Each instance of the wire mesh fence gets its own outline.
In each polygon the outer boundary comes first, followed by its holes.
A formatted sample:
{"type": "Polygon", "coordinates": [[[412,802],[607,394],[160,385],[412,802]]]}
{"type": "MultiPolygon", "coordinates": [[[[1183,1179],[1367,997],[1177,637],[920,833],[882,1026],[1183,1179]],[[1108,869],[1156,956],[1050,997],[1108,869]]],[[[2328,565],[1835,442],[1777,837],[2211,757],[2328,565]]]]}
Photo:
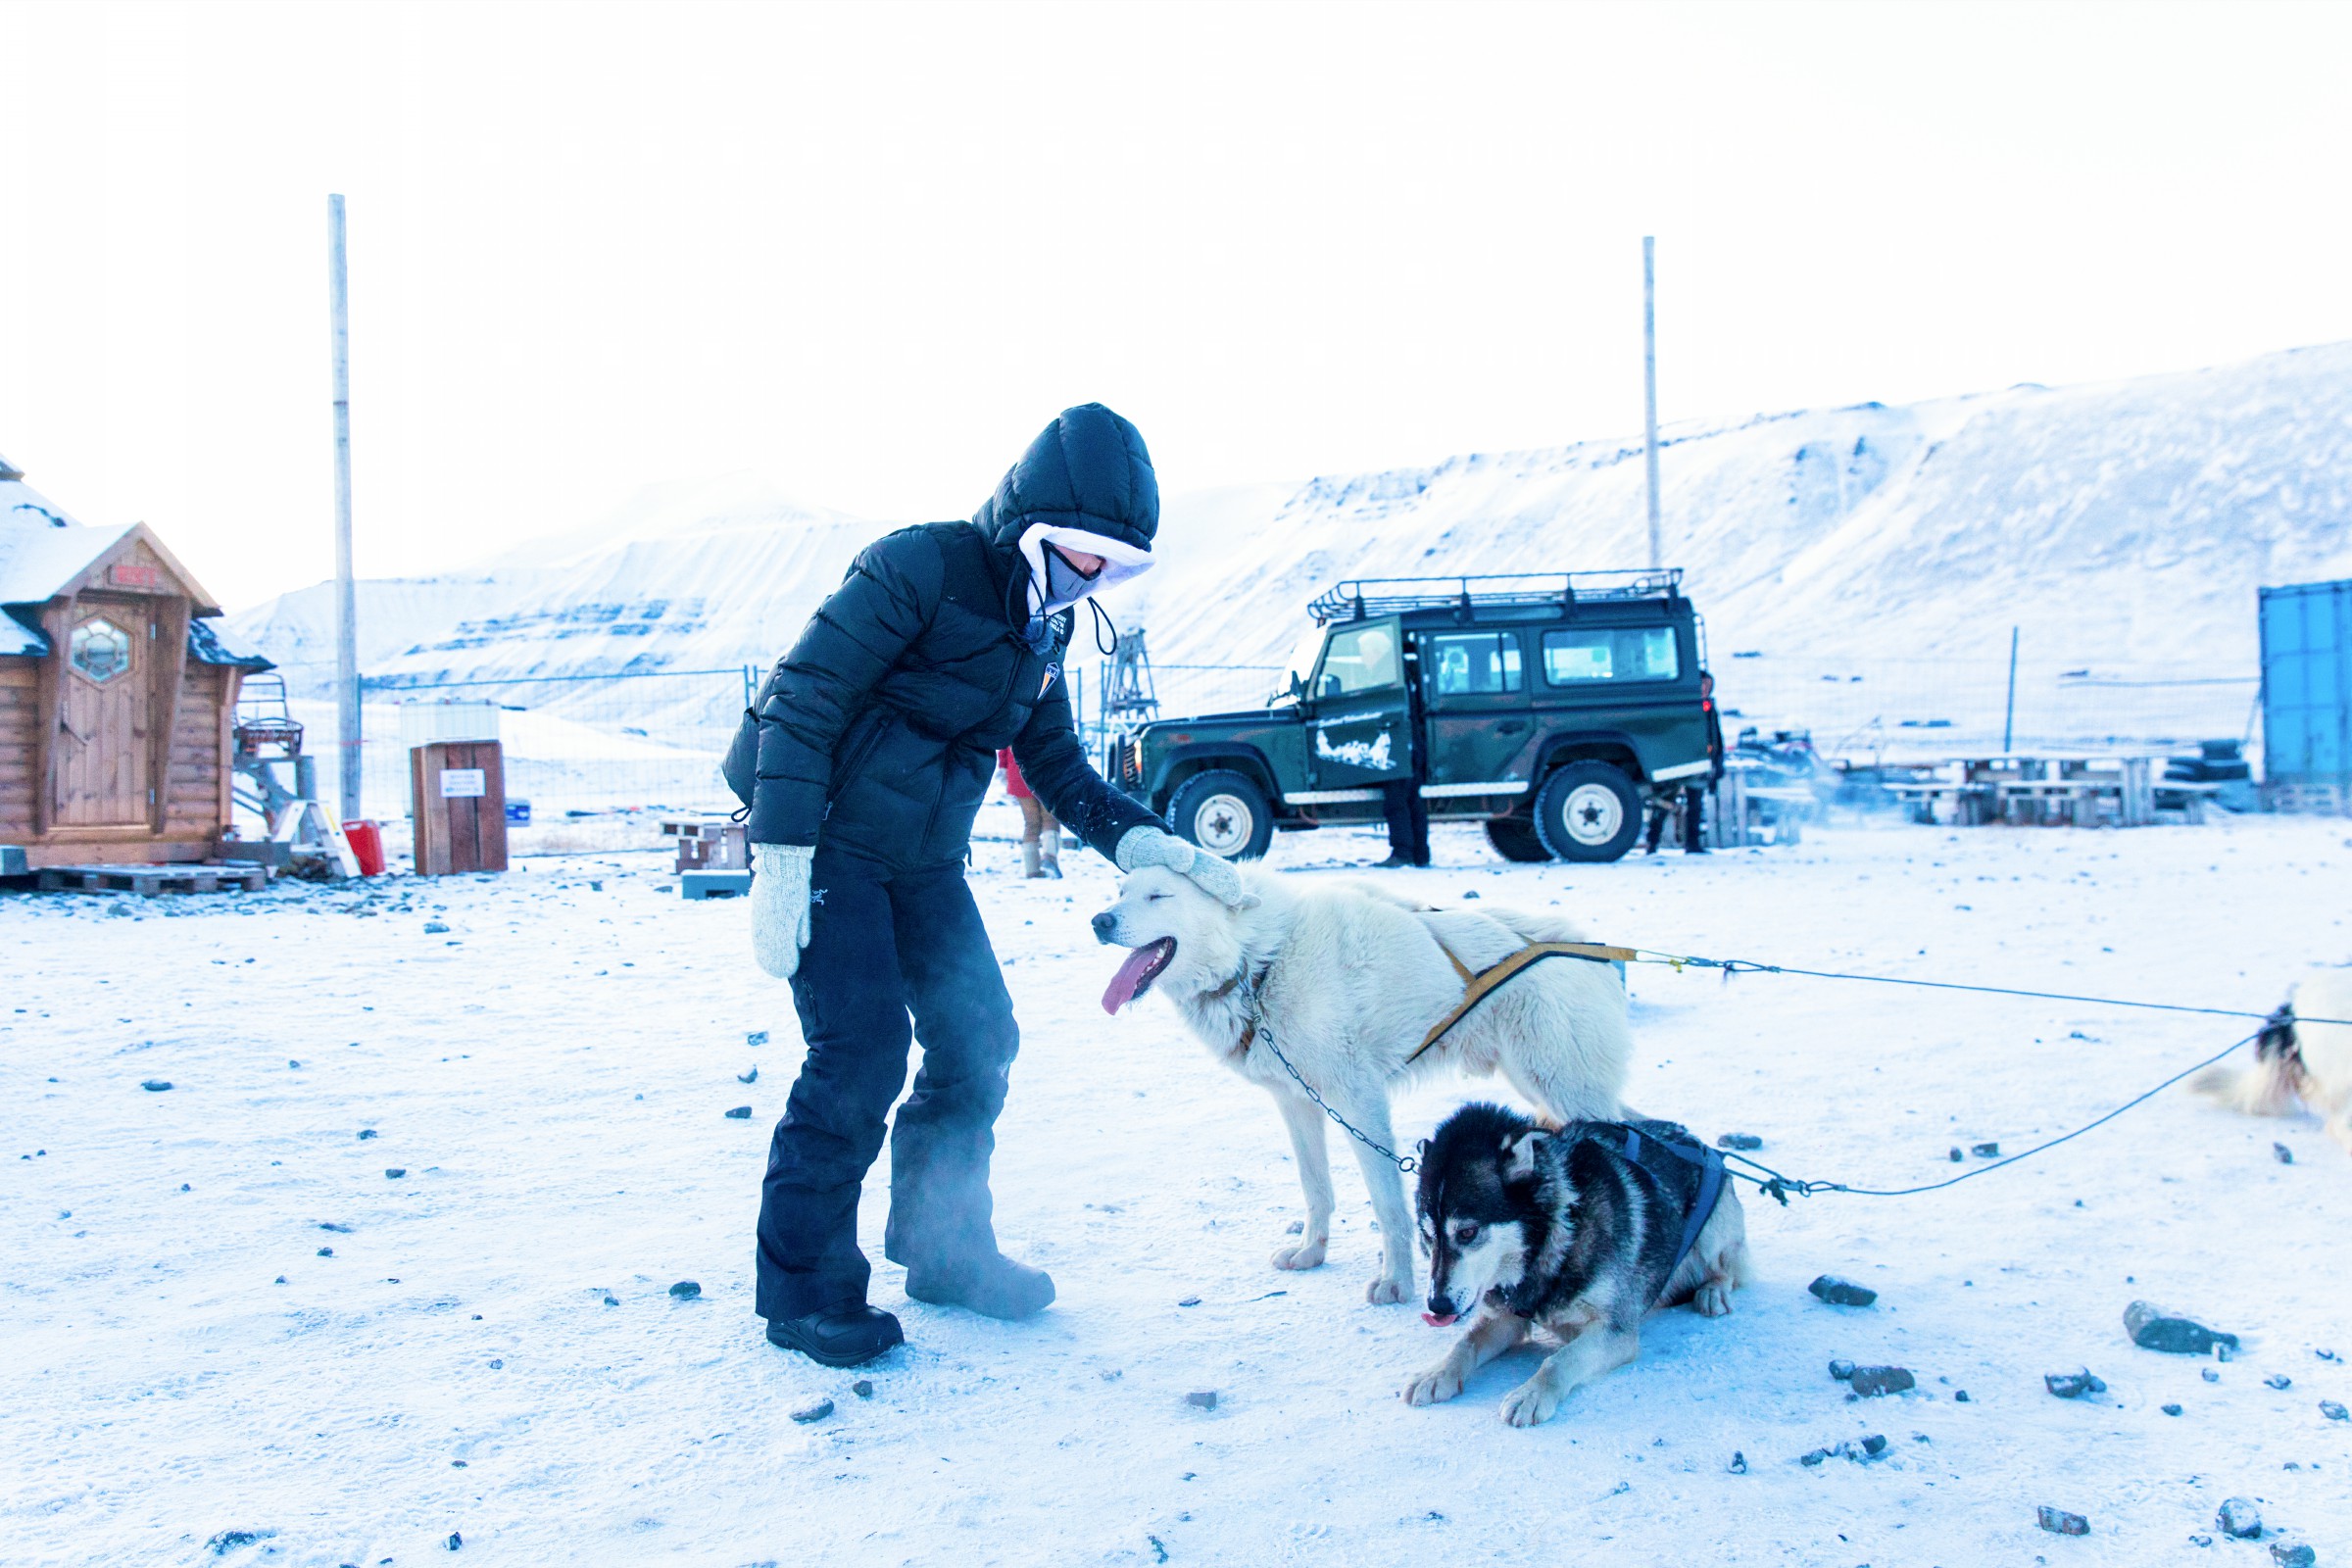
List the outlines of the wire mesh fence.
{"type": "Polygon", "coordinates": [[[2258,729],[2260,675],[2152,663],[2086,663],[2050,660],[2020,662],[2012,684],[2006,658],[1973,663],[1936,660],[1735,655],[1716,662],[1717,692],[1727,731],[1807,729],[1822,756],[1861,762],[1933,760],[2004,752],[2164,755],[2217,739],[2250,742],[2258,729]]]}
{"type": "MultiPolygon", "coordinates": [[[[749,699],[756,670],[741,666],[710,669],[425,683],[374,678],[363,682],[363,799],[376,815],[397,815],[409,806],[409,760],[403,738],[402,708],[414,703],[485,702],[497,705],[509,803],[528,802],[535,818],[630,810],[704,812],[735,808],[718,767],[749,699]]],[[[332,703],[297,701],[292,706],[308,730],[307,750],[331,752],[335,730],[332,703]]]]}
{"type": "MultiPolygon", "coordinates": [[[[1822,757],[1863,763],[1930,761],[2001,752],[2167,755],[2215,739],[2254,741],[2260,715],[2255,673],[2145,663],[2022,661],[2012,685],[2006,657],[1980,662],[1816,655],[1734,655],[1716,660],[1717,693],[1728,738],[1745,728],[1809,730],[1822,757]]],[[[402,738],[402,708],[414,703],[487,702],[498,706],[510,801],[528,801],[538,819],[635,810],[709,812],[735,808],[718,767],[760,672],[749,665],[722,668],[422,683],[377,677],[363,682],[363,791],[371,813],[396,817],[409,806],[409,763],[402,738]]],[[[1281,665],[1172,664],[1152,670],[1159,718],[1262,709],[1285,682],[1281,665]]],[[[1092,755],[1100,755],[1102,665],[1072,668],[1070,684],[1092,755]]],[[[332,703],[297,700],[291,705],[329,777],[335,728],[332,703]]]]}
{"type": "MultiPolygon", "coordinates": [[[[1283,687],[1286,672],[1283,666],[1252,664],[1158,664],[1152,667],[1152,692],[1158,703],[1156,716],[1179,717],[1262,709],[1283,687]]],[[[1100,755],[1101,742],[1109,731],[1134,724],[1135,718],[1115,719],[1106,712],[1102,697],[1107,686],[1107,662],[1072,671],[1072,695],[1091,691],[1096,698],[1092,707],[1081,701],[1075,707],[1090,755],[1100,755]]]]}

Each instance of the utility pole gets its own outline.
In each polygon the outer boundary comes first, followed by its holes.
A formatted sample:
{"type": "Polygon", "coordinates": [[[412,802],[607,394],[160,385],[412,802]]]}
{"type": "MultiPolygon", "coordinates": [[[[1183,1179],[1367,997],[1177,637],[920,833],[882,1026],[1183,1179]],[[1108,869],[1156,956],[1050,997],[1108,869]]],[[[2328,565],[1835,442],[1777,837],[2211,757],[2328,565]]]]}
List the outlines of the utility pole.
{"type": "Polygon", "coordinates": [[[2010,753],[2013,745],[2015,705],[2020,628],[2013,625],[2010,654],[2002,750],[2004,755],[2010,753]]]}
{"type": "Polygon", "coordinates": [[[1663,566],[1658,448],[1654,293],[1654,235],[1642,239],[1645,428],[1645,449],[1649,564],[1654,569],[1663,566]]]}
{"type": "Polygon", "coordinates": [[[344,196],[331,193],[328,199],[330,325],[335,464],[337,670],[336,684],[340,763],[340,816],[345,820],[357,819],[362,808],[361,710],[356,641],[356,597],[353,564],[349,402],[346,244],[344,196]]]}

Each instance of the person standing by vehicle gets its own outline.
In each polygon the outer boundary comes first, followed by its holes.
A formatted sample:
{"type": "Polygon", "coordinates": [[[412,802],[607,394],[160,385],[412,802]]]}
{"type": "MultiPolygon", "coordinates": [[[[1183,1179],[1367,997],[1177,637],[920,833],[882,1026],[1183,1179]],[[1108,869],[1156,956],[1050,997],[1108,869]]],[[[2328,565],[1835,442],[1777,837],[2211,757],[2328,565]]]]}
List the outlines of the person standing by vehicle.
{"type": "Polygon", "coordinates": [[[1038,800],[1023,778],[1013,749],[1007,746],[998,752],[998,763],[1005,781],[1006,793],[1019,808],[1023,821],[1021,852],[1024,878],[1059,879],[1058,853],[1061,836],[1059,822],[1038,800]]]}
{"type": "MultiPolygon", "coordinates": [[[[1376,868],[1427,867],[1430,863],[1427,805],[1419,793],[1423,775],[1423,748],[1406,740],[1411,764],[1407,776],[1380,784],[1391,854],[1376,868]]],[[[1398,649],[1389,633],[1376,627],[1364,630],[1356,640],[1354,656],[1361,663],[1359,685],[1370,687],[1402,684],[1408,688],[1407,736],[1422,729],[1420,706],[1412,673],[1412,655],[1398,649]]]]}
{"type": "MultiPolygon", "coordinates": [[[[1721,780],[1727,766],[1721,722],[1713,697],[1714,684],[1712,674],[1703,671],[1699,678],[1702,710],[1706,728],[1706,745],[1711,765],[1708,775],[1709,784],[1721,780]]],[[[1686,784],[1681,792],[1684,853],[1706,854],[1703,823],[1704,787],[1694,782],[1686,784]]],[[[1644,855],[1657,855],[1666,819],[1676,808],[1655,799],[1649,807],[1644,855]]]]}
{"type": "Polygon", "coordinates": [[[1431,864],[1427,807],[1419,792],[1418,768],[1413,776],[1381,785],[1391,854],[1376,868],[1426,868],[1431,864]]]}
{"type": "Polygon", "coordinates": [[[1042,805],[1124,871],[1164,865],[1236,906],[1244,897],[1234,868],[1186,842],[1090,768],[1076,735],[1061,667],[1079,601],[1149,566],[1159,514],[1156,481],[1141,433],[1106,407],[1068,409],[1045,429],[971,520],[903,528],[869,545],[773,670],[728,760],[729,782],[746,800],[755,874],[750,904],[755,956],[768,974],[789,980],[808,1054],[770,1145],[758,1228],[756,1305],[771,1342],[834,1366],[858,1365],[903,1341],[897,1317],[866,1302],[870,1269],[856,1236],[859,1190],[906,1078],[910,1040],[921,1042],[923,1061],[892,1132],[892,1194],[883,1252],[905,1266],[909,1297],[1001,1318],[1026,1317],[1054,1300],[1053,1280],[999,1251],[988,1170],[1019,1035],[998,962],[963,873],[972,822],[992,778],[994,753],[1008,745],[1042,805]]]}

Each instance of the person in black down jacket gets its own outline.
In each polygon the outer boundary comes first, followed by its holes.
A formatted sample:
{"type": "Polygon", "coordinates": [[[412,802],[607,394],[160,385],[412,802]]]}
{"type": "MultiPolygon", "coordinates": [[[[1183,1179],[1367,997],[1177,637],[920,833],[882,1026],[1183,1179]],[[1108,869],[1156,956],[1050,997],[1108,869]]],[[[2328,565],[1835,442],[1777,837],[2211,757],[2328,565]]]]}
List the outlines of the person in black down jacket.
{"type": "Polygon", "coordinates": [[[1181,839],[1091,769],[1076,734],[1061,666],[1080,600],[1148,567],[1157,521],[1157,485],[1141,433],[1109,409],[1089,404],[1065,411],[1039,436],[972,520],[902,528],[868,546],[775,668],[760,697],[748,828],[756,871],[751,904],[756,957],[769,974],[790,979],[808,1054],[771,1143],[759,1224],[757,1305],[772,1342],[832,1365],[857,1365],[902,1341],[898,1319],[864,1300],[870,1273],[855,1231],[860,1187],[906,1077],[910,1033],[923,1047],[923,1062],[895,1125],[885,1256],[906,1266],[908,1296],[1008,1319],[1039,1311],[1054,1298],[1051,1278],[1000,1254],[993,1229],[988,1164],[1019,1035],[998,962],[963,874],[971,824],[993,777],[996,749],[1009,744],[1034,794],[1070,831],[1124,869],[1167,865],[1231,904],[1243,898],[1234,868],[1181,839]]]}

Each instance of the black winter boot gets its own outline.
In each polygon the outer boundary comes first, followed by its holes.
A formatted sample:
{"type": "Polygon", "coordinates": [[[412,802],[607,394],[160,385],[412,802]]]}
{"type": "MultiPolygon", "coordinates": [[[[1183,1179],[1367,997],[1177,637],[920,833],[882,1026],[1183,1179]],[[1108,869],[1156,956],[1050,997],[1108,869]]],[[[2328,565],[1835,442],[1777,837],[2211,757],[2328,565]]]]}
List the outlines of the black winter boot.
{"type": "Polygon", "coordinates": [[[801,1352],[827,1366],[853,1367],[872,1359],[903,1343],[903,1331],[896,1316],[867,1304],[831,1308],[794,1318],[771,1318],[765,1334],[771,1344],[801,1352]]]}
{"type": "Polygon", "coordinates": [[[950,1270],[909,1269],[906,1288],[909,1297],[929,1304],[960,1306],[989,1317],[1004,1320],[1022,1319],[1042,1310],[1055,1298],[1055,1290],[1050,1275],[996,1253],[982,1262],[950,1270]]]}

